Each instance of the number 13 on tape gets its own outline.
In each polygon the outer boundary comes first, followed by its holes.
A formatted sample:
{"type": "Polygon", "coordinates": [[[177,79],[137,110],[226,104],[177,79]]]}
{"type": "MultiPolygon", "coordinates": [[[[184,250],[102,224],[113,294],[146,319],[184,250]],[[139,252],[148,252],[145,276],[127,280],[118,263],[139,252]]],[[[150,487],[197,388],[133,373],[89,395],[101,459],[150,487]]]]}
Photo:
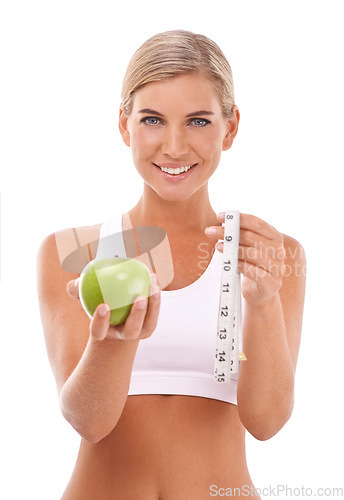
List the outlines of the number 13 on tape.
{"type": "Polygon", "coordinates": [[[225,383],[230,381],[232,375],[237,374],[239,369],[239,360],[245,360],[245,356],[242,352],[242,328],[241,295],[241,283],[240,274],[238,271],[238,260],[240,229],[240,212],[236,210],[227,210],[225,215],[222,274],[221,279],[221,288],[217,329],[217,334],[214,371],[215,379],[218,383],[225,383]]]}

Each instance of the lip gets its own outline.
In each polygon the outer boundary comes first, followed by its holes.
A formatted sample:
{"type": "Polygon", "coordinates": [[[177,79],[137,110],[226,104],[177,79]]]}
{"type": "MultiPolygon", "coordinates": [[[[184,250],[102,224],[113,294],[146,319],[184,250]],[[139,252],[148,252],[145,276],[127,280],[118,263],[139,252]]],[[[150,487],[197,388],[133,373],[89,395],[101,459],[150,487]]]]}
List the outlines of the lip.
{"type": "Polygon", "coordinates": [[[196,163],[188,162],[189,163],[184,162],[182,163],[155,163],[155,165],[156,165],[163,168],[179,168],[192,166],[196,165],[196,163]]]}
{"type": "Polygon", "coordinates": [[[192,172],[196,169],[193,167],[197,166],[197,163],[193,164],[187,163],[171,164],[174,165],[173,167],[169,166],[164,167],[166,166],[164,165],[172,165],[170,164],[157,164],[153,163],[153,164],[160,174],[164,179],[170,182],[179,182],[181,181],[190,175],[192,175],[192,172]],[[192,165],[192,168],[191,168],[186,172],[181,173],[177,175],[169,174],[165,172],[163,172],[159,166],[163,167],[164,168],[181,168],[182,166],[186,167],[192,165]]]}

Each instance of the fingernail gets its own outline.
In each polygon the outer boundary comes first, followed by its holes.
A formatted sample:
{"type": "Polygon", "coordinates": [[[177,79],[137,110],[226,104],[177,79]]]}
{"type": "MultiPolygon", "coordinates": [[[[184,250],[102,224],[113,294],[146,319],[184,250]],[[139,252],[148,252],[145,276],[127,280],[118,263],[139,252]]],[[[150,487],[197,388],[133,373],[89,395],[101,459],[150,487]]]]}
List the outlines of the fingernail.
{"type": "Polygon", "coordinates": [[[217,217],[222,220],[224,220],[225,214],[225,212],[221,212],[217,214],[217,217]]]}
{"type": "Polygon", "coordinates": [[[153,279],[153,283],[157,284],[158,282],[157,274],[154,274],[152,275],[153,279]]]}
{"type": "Polygon", "coordinates": [[[213,227],[207,227],[205,230],[206,234],[209,235],[215,235],[216,233],[216,229],[213,227]]]}
{"type": "Polygon", "coordinates": [[[146,308],[147,304],[147,298],[145,297],[141,297],[137,300],[136,304],[137,302],[137,308],[142,310],[146,308]]]}
{"type": "Polygon", "coordinates": [[[107,312],[111,310],[110,309],[109,305],[106,304],[102,305],[99,309],[99,315],[104,317],[105,315],[106,317],[107,312]]]}
{"type": "Polygon", "coordinates": [[[218,250],[223,250],[223,242],[220,242],[216,243],[216,246],[218,250]]]}
{"type": "Polygon", "coordinates": [[[77,288],[79,284],[79,278],[78,278],[74,281],[74,285],[76,289],[77,288]]]}

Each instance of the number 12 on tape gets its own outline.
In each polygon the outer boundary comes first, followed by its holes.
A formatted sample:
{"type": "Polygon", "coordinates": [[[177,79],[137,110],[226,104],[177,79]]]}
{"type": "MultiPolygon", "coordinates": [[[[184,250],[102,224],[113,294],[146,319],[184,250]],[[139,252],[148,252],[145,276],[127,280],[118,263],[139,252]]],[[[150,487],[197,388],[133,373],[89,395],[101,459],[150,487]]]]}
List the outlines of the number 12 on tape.
{"type": "Polygon", "coordinates": [[[238,271],[238,260],[240,229],[240,212],[236,210],[227,210],[225,215],[222,274],[221,279],[221,288],[217,329],[217,334],[214,371],[215,379],[218,383],[225,383],[230,381],[231,376],[238,373],[240,359],[245,359],[242,350],[241,285],[240,273],[238,271]]]}

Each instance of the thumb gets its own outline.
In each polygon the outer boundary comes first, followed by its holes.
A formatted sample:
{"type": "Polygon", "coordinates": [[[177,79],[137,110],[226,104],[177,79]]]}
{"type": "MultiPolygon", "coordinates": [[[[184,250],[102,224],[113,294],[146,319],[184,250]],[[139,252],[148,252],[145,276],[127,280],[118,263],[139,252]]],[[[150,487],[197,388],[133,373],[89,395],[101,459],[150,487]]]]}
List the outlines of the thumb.
{"type": "Polygon", "coordinates": [[[106,304],[99,304],[96,309],[90,324],[90,333],[92,337],[96,340],[103,340],[106,336],[109,328],[110,312],[110,307],[106,304]]]}

